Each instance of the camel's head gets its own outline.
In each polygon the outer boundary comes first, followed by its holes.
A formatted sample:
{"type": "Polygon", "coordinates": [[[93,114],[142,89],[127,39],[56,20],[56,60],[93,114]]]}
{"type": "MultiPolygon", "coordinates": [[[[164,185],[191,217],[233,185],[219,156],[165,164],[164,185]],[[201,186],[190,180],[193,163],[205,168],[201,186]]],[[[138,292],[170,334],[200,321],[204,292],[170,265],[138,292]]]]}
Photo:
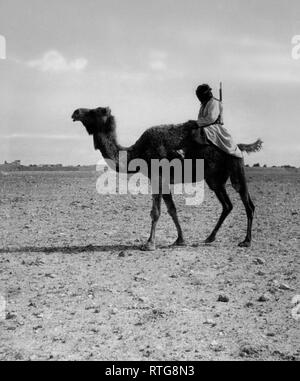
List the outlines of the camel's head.
{"type": "Polygon", "coordinates": [[[99,108],[91,109],[81,108],[74,111],[72,115],[73,121],[81,121],[84,126],[86,127],[87,131],[90,135],[96,132],[106,132],[107,130],[108,120],[111,116],[111,111],[109,107],[97,107],[99,108]]]}

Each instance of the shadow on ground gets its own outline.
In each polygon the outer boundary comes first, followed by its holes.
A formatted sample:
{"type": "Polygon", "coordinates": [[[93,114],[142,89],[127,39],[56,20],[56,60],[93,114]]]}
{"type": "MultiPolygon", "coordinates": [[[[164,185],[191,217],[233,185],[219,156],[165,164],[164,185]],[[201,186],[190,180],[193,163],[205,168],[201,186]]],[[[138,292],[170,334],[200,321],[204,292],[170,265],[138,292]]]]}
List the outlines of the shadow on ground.
{"type": "Polygon", "coordinates": [[[28,246],[17,248],[0,248],[0,254],[9,253],[42,253],[40,252],[49,253],[55,253],[59,252],[68,254],[81,253],[93,251],[104,251],[102,252],[111,251],[117,251],[136,250],[140,250],[140,245],[87,245],[85,246],[51,246],[47,247],[43,246],[28,246]]]}

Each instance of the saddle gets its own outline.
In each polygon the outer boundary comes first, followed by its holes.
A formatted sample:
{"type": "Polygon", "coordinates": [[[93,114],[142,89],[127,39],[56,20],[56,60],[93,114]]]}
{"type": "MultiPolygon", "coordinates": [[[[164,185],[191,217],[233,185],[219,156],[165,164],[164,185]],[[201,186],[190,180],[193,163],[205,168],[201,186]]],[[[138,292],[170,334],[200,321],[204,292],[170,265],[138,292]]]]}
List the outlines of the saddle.
{"type": "Polygon", "coordinates": [[[211,144],[208,140],[205,133],[204,128],[205,127],[199,127],[196,121],[191,120],[187,123],[189,123],[189,125],[191,133],[191,141],[201,145],[207,145],[211,144]]]}
{"type": "Polygon", "coordinates": [[[193,141],[197,143],[198,144],[203,145],[207,145],[211,144],[208,140],[205,133],[204,128],[205,127],[199,127],[196,129],[192,130],[192,137],[193,141]]]}

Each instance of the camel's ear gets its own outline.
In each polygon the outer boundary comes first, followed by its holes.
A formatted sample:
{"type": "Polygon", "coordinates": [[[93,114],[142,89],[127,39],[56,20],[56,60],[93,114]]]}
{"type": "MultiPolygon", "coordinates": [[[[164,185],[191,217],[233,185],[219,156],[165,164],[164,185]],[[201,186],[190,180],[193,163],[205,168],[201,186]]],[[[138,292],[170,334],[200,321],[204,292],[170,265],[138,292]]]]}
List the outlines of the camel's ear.
{"type": "Polygon", "coordinates": [[[105,115],[109,117],[110,115],[111,117],[111,109],[108,107],[106,107],[105,110],[105,115]]]}

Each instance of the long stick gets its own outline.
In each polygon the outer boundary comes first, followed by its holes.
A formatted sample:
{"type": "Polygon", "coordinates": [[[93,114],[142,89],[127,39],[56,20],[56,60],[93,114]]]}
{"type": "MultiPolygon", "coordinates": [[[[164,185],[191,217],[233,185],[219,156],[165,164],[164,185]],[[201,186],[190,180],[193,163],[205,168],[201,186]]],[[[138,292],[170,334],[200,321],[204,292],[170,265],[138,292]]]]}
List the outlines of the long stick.
{"type": "MultiPolygon", "coordinates": [[[[219,95],[220,102],[222,103],[223,99],[222,84],[222,82],[220,82],[219,95]]],[[[221,106],[220,120],[220,124],[223,125],[224,125],[223,114],[223,109],[221,106]]]]}

